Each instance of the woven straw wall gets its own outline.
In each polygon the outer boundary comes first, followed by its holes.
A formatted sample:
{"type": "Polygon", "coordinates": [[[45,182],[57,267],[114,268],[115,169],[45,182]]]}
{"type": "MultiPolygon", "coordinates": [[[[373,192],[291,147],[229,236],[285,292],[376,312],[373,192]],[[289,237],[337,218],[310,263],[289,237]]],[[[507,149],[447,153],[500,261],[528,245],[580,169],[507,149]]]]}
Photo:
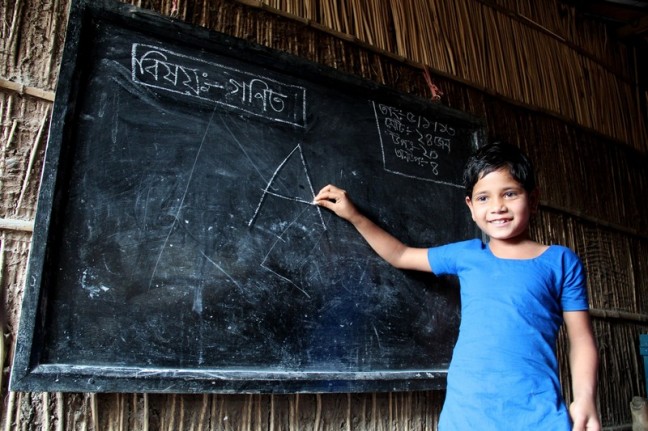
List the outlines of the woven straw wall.
{"type": "MultiPolygon", "coordinates": [[[[490,139],[505,139],[524,148],[536,162],[542,194],[542,209],[532,228],[538,241],[562,243],[575,249],[588,269],[592,311],[601,358],[599,408],[606,427],[630,422],[628,403],[633,395],[645,395],[642,361],[638,351],[638,333],[648,332],[648,210],[641,199],[648,194],[648,144],[645,113],[639,107],[647,95],[638,88],[632,50],[620,44],[597,23],[584,21],[556,0],[290,0],[132,0],[135,5],[288,52],[427,98],[433,95],[423,70],[429,69],[431,80],[442,91],[441,103],[485,119],[490,139]]],[[[377,394],[247,395],[60,394],[8,393],[6,386],[22,294],[49,118],[63,42],[69,0],[15,0],[0,3],[0,129],[3,157],[0,166],[0,274],[3,371],[0,384],[3,401],[1,429],[132,430],[434,430],[443,398],[443,391],[377,394]]],[[[571,394],[564,333],[558,345],[566,397],[571,394]]]]}

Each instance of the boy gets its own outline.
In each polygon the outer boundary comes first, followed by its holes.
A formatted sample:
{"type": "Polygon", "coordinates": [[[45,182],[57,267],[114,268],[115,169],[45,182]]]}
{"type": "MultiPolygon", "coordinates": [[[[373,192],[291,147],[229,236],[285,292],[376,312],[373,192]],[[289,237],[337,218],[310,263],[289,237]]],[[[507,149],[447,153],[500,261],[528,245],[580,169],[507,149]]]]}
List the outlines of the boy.
{"type": "Polygon", "coordinates": [[[596,403],[596,392],[598,357],[589,315],[583,267],[576,255],[566,247],[541,245],[529,238],[529,222],[538,205],[538,194],[531,162],[514,146],[496,143],[481,147],[469,160],[464,171],[465,201],[477,226],[491,239],[486,244],[477,239],[427,249],[408,247],[360,213],[343,190],[331,185],[324,187],[315,198],[314,203],[326,208],[352,223],[373,249],[390,264],[398,268],[458,275],[461,287],[461,318],[460,331],[448,373],[446,398],[439,422],[439,431],[493,430],[600,431],[596,403]],[[561,395],[555,346],[557,334],[564,320],[570,344],[570,365],[574,398],[568,410],[561,395]]]}

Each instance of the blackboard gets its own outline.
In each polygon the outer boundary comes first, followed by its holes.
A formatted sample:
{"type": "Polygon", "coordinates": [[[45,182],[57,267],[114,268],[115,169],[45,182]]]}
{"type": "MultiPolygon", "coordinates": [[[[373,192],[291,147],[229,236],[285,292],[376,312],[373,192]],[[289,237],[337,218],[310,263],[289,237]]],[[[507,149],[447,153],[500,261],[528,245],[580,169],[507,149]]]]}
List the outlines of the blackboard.
{"type": "Polygon", "coordinates": [[[477,236],[464,202],[460,176],[465,159],[481,139],[483,123],[467,115],[283,53],[117,3],[101,1],[75,1],[72,9],[49,137],[11,384],[13,390],[35,391],[150,392],[340,392],[442,389],[459,324],[459,300],[457,280],[393,269],[377,257],[348,223],[312,203],[314,193],[329,182],[345,188],[365,214],[408,244],[426,247],[477,236]]]}

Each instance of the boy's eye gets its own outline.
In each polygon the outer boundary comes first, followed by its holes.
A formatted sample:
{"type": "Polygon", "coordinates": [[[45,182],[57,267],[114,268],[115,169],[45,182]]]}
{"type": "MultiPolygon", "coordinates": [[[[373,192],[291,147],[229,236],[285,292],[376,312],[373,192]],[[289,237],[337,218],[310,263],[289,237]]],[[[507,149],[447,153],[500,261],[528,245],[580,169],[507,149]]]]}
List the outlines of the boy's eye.
{"type": "Polygon", "coordinates": [[[474,199],[478,202],[486,202],[487,198],[488,197],[481,195],[483,196],[478,196],[474,199]]]}

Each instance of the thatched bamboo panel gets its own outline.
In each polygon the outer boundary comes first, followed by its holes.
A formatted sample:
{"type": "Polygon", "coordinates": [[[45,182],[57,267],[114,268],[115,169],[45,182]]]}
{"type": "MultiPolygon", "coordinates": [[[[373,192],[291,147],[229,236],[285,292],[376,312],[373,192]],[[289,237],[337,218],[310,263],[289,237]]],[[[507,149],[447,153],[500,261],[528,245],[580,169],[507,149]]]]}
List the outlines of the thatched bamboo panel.
{"type": "Polygon", "coordinates": [[[575,248],[579,251],[581,258],[588,269],[588,278],[590,294],[594,308],[618,310],[636,311],[636,300],[635,289],[647,288],[635,283],[632,267],[634,263],[630,258],[628,238],[593,226],[581,226],[578,233],[580,237],[575,248]]]}
{"type": "Polygon", "coordinates": [[[3,159],[0,163],[0,173],[4,179],[0,192],[2,202],[10,203],[12,207],[5,207],[5,217],[21,219],[32,219],[35,212],[35,203],[33,198],[38,190],[38,183],[45,145],[50,103],[45,103],[19,97],[15,95],[0,93],[0,116],[4,126],[2,132],[3,144],[3,159]]]}
{"type": "Polygon", "coordinates": [[[604,24],[594,21],[580,18],[572,7],[558,0],[538,2],[531,0],[504,0],[498,2],[503,9],[512,12],[515,16],[564,41],[576,50],[602,63],[606,67],[626,80],[633,80],[632,66],[629,62],[628,50],[624,45],[620,45],[614,41],[614,35],[610,34],[604,24]]]}
{"type": "MultiPolygon", "coordinates": [[[[98,431],[143,431],[148,430],[171,431],[226,431],[289,430],[322,431],[326,430],[429,431],[436,429],[439,406],[443,400],[440,392],[410,392],[405,393],[352,394],[232,395],[203,394],[199,395],[153,394],[65,394],[25,393],[13,394],[11,415],[4,418],[28,429],[54,429],[98,431]]],[[[17,426],[3,429],[21,429],[17,426]]]]}

